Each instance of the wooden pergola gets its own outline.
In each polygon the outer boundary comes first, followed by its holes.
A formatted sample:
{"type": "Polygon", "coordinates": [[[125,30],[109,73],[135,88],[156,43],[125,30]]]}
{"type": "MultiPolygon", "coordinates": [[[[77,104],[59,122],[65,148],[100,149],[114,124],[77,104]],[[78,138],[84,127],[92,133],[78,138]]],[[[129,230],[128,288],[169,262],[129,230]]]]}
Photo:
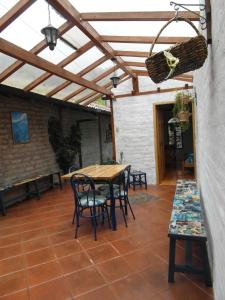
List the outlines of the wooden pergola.
{"type": "MultiPolygon", "coordinates": [[[[125,12],[101,12],[81,13],[73,6],[69,0],[49,0],[48,2],[53,9],[66,20],[62,25],[58,27],[59,33],[59,39],[67,43],[67,46],[71,48],[71,53],[57,63],[49,61],[40,56],[40,53],[45,50],[47,46],[44,39],[28,50],[21,47],[5,38],[0,37],[0,52],[15,59],[10,65],[3,69],[0,75],[0,84],[6,81],[25,65],[30,65],[43,71],[42,74],[21,88],[25,91],[34,91],[39,85],[47,83],[54,75],[61,79],[61,83],[44,93],[47,97],[57,97],[57,95],[75,84],[75,88],[66,93],[59,99],[66,101],[86,106],[95,101],[103,95],[107,95],[109,98],[113,98],[111,81],[109,78],[115,70],[120,71],[120,84],[130,79],[132,83],[132,90],[128,94],[116,96],[121,99],[126,96],[139,95],[158,92],[167,92],[173,90],[177,90],[177,88],[165,89],[158,89],[141,92],[139,89],[138,78],[141,76],[148,76],[144,62],[140,62],[138,58],[148,58],[148,52],[142,51],[118,50],[113,48],[113,43],[134,44],[146,44],[150,45],[154,40],[154,36],[136,36],[100,35],[92,25],[93,22],[119,22],[126,21],[137,22],[150,21],[154,26],[154,22],[166,22],[174,16],[174,11],[125,12]],[[84,68],[77,72],[67,68],[71,63],[74,63],[94,47],[98,49],[101,53],[101,57],[97,59],[84,68]],[[73,28],[78,28],[89,41],[77,49],[65,36],[73,28]],[[87,78],[89,74],[107,62],[111,62],[111,66],[91,79],[87,78]],[[115,59],[116,66],[112,65],[111,59],[115,59]],[[132,58],[132,60],[126,61],[126,57],[132,58]]],[[[0,30],[1,34],[5,30],[33,5],[40,0],[20,0],[3,15],[0,20],[0,30]]],[[[173,45],[191,38],[186,36],[163,36],[158,39],[157,44],[173,45]]],[[[178,89],[190,88],[193,78],[191,74],[184,74],[173,79],[173,80],[185,82],[182,88],[179,84],[178,89]]],[[[194,21],[198,21],[198,17],[190,12],[180,11],[179,15],[194,21]]],[[[24,34],[16,32],[15,34],[24,34]]]]}

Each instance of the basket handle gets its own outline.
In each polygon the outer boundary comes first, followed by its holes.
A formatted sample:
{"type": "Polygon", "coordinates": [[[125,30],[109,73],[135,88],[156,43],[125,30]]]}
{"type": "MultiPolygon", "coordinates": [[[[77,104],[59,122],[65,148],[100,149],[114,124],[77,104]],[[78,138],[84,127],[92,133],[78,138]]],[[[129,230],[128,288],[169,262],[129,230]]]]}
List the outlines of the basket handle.
{"type": "Polygon", "coordinates": [[[194,30],[195,30],[198,35],[201,35],[199,31],[193,23],[188,19],[182,17],[178,17],[176,16],[174,17],[167,22],[161,29],[155,38],[153,42],[149,52],[149,56],[148,56],[149,58],[152,54],[153,48],[160,35],[165,28],[171,23],[174,21],[184,21],[191,25],[194,30]]]}

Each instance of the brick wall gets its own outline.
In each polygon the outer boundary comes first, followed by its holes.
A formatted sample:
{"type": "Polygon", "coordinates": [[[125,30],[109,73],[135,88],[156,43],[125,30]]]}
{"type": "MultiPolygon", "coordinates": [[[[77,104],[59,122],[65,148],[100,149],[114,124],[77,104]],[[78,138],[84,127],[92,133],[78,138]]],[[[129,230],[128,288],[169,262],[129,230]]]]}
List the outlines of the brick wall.
{"type": "Polygon", "coordinates": [[[225,291],[224,287],[225,277],[225,253],[224,249],[225,243],[225,150],[225,82],[225,13],[225,2],[222,0],[211,0],[212,16],[212,45],[208,46],[209,53],[205,65],[194,74],[194,84],[196,88],[197,96],[197,146],[198,180],[205,208],[208,225],[212,267],[214,280],[214,288],[215,298],[219,300],[225,299],[225,291]]]}
{"type": "MultiPolygon", "coordinates": [[[[71,125],[76,121],[82,119],[94,119],[92,126],[85,130],[81,127],[82,139],[82,152],[84,165],[95,163],[99,158],[99,143],[96,114],[84,111],[79,111],[68,108],[62,108],[57,105],[49,104],[47,100],[45,104],[43,101],[23,99],[13,96],[10,97],[0,94],[0,181],[0,186],[23,178],[30,177],[36,174],[40,174],[54,170],[59,170],[55,160],[55,154],[53,151],[48,139],[48,120],[50,116],[54,116],[60,118],[62,122],[64,134],[68,134],[71,125]],[[11,125],[11,111],[27,112],[28,117],[30,141],[25,144],[13,144],[11,125]],[[86,153],[87,149],[93,149],[94,151],[86,153]]],[[[101,126],[104,128],[110,121],[110,115],[103,115],[101,126]]],[[[106,156],[110,151],[110,156],[112,152],[107,149],[106,156]]],[[[103,153],[105,148],[103,144],[103,153]]]]}

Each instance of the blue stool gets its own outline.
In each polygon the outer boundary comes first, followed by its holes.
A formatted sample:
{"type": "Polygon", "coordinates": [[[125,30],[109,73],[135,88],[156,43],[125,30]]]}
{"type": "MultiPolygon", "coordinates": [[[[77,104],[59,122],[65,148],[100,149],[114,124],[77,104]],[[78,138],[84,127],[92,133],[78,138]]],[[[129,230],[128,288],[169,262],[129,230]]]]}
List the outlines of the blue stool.
{"type": "Polygon", "coordinates": [[[133,186],[133,190],[135,190],[135,187],[138,186],[142,187],[142,184],[145,185],[145,189],[147,190],[147,183],[146,174],[145,172],[133,170],[133,171],[130,172],[130,175],[131,179],[129,184],[133,186]]]}

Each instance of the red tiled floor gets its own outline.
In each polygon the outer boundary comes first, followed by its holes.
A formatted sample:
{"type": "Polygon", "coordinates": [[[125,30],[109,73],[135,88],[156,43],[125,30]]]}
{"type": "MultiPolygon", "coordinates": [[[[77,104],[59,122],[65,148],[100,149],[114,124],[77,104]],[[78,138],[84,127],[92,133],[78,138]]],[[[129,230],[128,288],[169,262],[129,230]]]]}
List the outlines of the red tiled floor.
{"type": "MultiPolygon", "coordinates": [[[[99,224],[97,230],[98,242],[94,241],[91,223],[87,220],[82,220],[77,240],[74,239],[74,227],[71,223],[73,211],[73,203],[71,189],[66,185],[62,191],[57,188],[42,194],[41,202],[34,198],[10,208],[6,217],[0,217],[0,298],[4,300],[67,300],[71,299],[84,300],[127,300],[149,300],[179,300],[198,300],[213,299],[213,290],[205,286],[203,278],[191,275],[175,274],[175,283],[169,284],[167,279],[168,273],[168,264],[169,242],[167,235],[168,223],[171,213],[172,199],[174,192],[174,186],[149,186],[146,192],[160,199],[132,204],[136,218],[128,217],[128,225],[126,229],[120,210],[117,211],[118,231],[111,231],[108,226],[99,224]]],[[[176,254],[177,262],[182,262],[184,257],[184,243],[178,243],[176,254]]],[[[197,258],[199,251],[195,246],[194,259],[199,265],[201,261],[197,258]]],[[[140,189],[134,192],[130,191],[131,196],[145,191],[140,189]]]]}

